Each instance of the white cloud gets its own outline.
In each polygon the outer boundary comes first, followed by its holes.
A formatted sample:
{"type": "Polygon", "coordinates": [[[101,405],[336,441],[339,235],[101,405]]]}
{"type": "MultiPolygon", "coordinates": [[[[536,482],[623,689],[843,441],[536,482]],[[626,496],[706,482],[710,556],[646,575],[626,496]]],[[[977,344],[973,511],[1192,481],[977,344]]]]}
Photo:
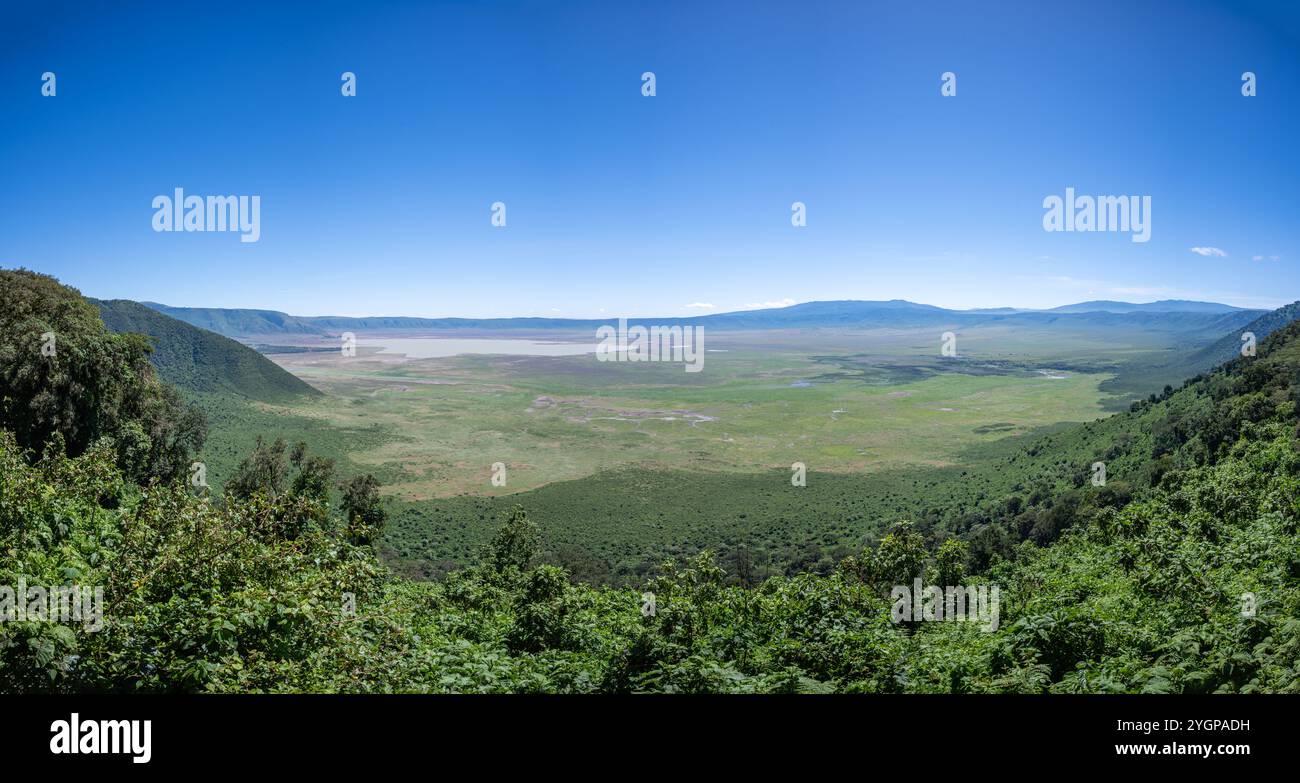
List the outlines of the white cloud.
{"type": "Polygon", "coordinates": [[[1271,261],[1275,261],[1279,260],[1279,256],[1275,255],[1268,256],[1260,255],[1256,255],[1252,257],[1252,260],[1257,261],[1263,261],[1267,260],[1271,261]]]}
{"type": "Polygon", "coordinates": [[[715,309],[717,306],[711,303],[696,302],[683,305],[687,308],[702,309],[715,309]]]}
{"type": "Polygon", "coordinates": [[[781,308],[790,306],[796,303],[793,299],[787,297],[779,301],[772,301],[757,303],[751,303],[744,305],[748,309],[762,309],[781,308]]]}
{"type": "Polygon", "coordinates": [[[1226,257],[1227,253],[1222,249],[1214,247],[1191,247],[1189,251],[1205,257],[1226,257]]]}

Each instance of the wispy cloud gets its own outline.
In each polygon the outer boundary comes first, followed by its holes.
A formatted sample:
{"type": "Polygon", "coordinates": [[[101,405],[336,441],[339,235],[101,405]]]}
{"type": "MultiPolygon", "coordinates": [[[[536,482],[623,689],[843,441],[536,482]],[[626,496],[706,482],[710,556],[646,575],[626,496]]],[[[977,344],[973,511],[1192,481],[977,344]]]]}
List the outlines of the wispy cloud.
{"type": "Polygon", "coordinates": [[[1215,247],[1190,247],[1190,251],[1204,257],[1226,257],[1227,253],[1222,249],[1215,247]]]}
{"type": "Polygon", "coordinates": [[[797,303],[792,299],[787,297],[779,301],[772,301],[757,303],[749,303],[744,306],[748,309],[766,309],[787,307],[797,303]]]}
{"type": "Polygon", "coordinates": [[[1256,255],[1252,257],[1252,260],[1257,261],[1278,261],[1280,257],[1276,255],[1264,256],[1266,255],[1256,255]]]}
{"type": "Polygon", "coordinates": [[[716,305],[711,303],[695,302],[684,305],[685,308],[700,309],[716,309],[716,305]]]}

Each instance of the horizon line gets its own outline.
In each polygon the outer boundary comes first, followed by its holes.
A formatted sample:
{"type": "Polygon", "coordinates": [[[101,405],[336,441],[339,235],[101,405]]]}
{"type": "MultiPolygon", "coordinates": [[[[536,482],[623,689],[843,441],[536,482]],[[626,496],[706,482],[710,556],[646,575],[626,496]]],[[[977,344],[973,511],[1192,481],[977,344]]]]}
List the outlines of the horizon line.
{"type": "MultiPolygon", "coordinates": [[[[1245,307],[1212,300],[1169,298],[1140,302],[1112,299],[1092,299],[1072,301],[1051,307],[983,306],[960,308],[952,308],[904,299],[812,299],[775,307],[756,307],[672,315],[633,315],[627,314],[565,315],[553,312],[549,314],[501,315],[448,315],[370,314],[358,315],[332,313],[305,315],[268,307],[240,307],[168,304],[149,300],[124,300],[168,308],[193,310],[248,311],[275,313],[306,319],[339,318],[360,319],[401,318],[427,320],[514,320],[601,321],[660,318],[678,320],[779,311],[810,304],[846,303],[863,304],[903,304],[955,313],[983,314],[1004,311],[1008,313],[1049,313],[1063,308],[1096,303],[1101,303],[1139,307],[1172,302],[1223,307],[1241,311],[1267,312],[1288,306],[1291,302],[1262,307],[1245,307]]],[[[1173,310],[1169,312],[1188,312],[1173,310]]]]}

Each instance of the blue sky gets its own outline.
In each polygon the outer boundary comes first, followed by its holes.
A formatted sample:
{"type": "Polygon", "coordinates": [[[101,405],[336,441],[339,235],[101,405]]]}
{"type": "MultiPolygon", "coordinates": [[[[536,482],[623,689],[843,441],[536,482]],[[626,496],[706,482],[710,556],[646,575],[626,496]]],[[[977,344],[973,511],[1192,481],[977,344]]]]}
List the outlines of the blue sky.
{"type": "Polygon", "coordinates": [[[271,3],[39,5],[5,12],[0,31],[0,266],[23,266],[55,275],[89,295],[194,306],[259,307],[306,315],[679,315],[819,299],[906,299],[950,307],[1046,307],[1087,299],[1197,298],[1263,308],[1300,299],[1300,16],[1291,3],[1133,2],[1055,3],[637,3],[597,2],[271,3]],[[1049,233],[1042,230],[1043,199],[1069,187],[1081,194],[1152,196],[1151,241],[1137,244],[1121,233],[1049,233]],[[151,200],[178,187],[191,194],[261,196],[261,241],[242,244],[234,233],[153,232],[151,200]],[[339,94],[343,71],[357,73],[357,97],[339,94]],[[1241,73],[1257,73],[1258,96],[1241,96],[1241,73]],[[790,226],[793,201],[807,204],[808,226],[790,226]],[[41,96],[41,73],[57,74],[57,97],[41,96]],[[506,203],[507,227],[491,226],[491,203],[506,203]],[[944,71],[957,74],[957,96],[939,95],[944,71]],[[640,94],[644,71],[656,73],[656,96],[640,94]]]}

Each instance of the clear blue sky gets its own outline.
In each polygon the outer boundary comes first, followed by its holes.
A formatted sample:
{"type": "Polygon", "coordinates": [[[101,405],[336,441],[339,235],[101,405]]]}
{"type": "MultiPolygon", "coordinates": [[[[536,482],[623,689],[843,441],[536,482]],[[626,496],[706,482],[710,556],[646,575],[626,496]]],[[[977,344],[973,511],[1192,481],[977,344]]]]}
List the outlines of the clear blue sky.
{"type": "Polygon", "coordinates": [[[55,275],[89,295],[195,306],[260,307],[307,315],[681,315],[784,301],[903,298],[950,307],[1049,306],[1086,299],[1192,298],[1271,307],[1300,298],[1300,18],[1292,3],[1160,2],[1022,3],[604,2],[311,3],[95,4],[91,10],[58,2],[0,13],[0,266],[23,266],[55,275]],[[242,245],[235,234],[153,232],[151,199],[178,186],[193,194],[260,195],[261,241],[242,245]],[[1081,193],[1152,196],[1152,238],[1140,245],[1124,234],[1044,232],[1042,199],[1069,186],[1081,193]],[[808,227],[790,226],[791,202],[807,203],[808,227]],[[1241,97],[1241,72],[1258,75],[1258,97],[1241,97]],[[358,96],[340,96],[341,72],[357,73],[358,96]],[[942,72],[957,73],[957,97],[940,97],[942,72]],[[489,224],[493,201],[507,203],[507,228],[489,224]],[[39,94],[44,71],[57,73],[57,98],[39,94]],[[643,71],[657,74],[657,96],[641,96],[643,71]]]}

